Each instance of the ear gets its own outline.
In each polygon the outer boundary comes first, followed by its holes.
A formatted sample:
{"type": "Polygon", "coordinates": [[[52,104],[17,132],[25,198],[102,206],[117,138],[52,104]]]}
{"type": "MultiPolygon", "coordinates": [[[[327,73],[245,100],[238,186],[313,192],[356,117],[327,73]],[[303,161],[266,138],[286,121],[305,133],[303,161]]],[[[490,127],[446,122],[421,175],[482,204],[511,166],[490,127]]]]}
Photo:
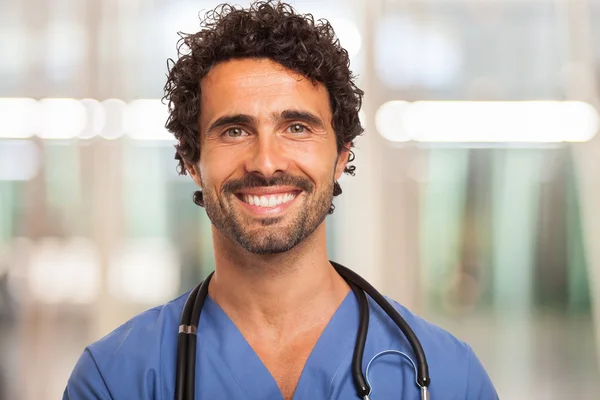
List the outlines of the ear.
{"type": "Polygon", "coordinates": [[[345,169],[347,165],[350,153],[350,149],[351,145],[350,143],[346,143],[343,147],[338,156],[335,169],[335,181],[339,180],[345,169]]]}
{"type": "Polygon", "coordinates": [[[200,172],[199,168],[197,164],[191,164],[187,162],[183,163],[185,164],[186,171],[190,176],[199,188],[202,189],[202,186],[200,172]]]}

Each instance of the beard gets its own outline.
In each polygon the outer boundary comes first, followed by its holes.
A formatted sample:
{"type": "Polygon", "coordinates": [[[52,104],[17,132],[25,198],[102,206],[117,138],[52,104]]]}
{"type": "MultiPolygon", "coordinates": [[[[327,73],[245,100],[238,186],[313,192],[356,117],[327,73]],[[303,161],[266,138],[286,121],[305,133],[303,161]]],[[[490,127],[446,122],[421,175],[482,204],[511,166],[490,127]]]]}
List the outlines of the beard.
{"type": "Polygon", "coordinates": [[[223,187],[223,196],[220,200],[214,191],[203,190],[204,207],[212,224],[223,234],[248,252],[256,254],[273,254],[286,252],[293,248],[312,234],[323,221],[329,212],[333,199],[333,191],[334,183],[333,176],[329,185],[317,191],[314,184],[308,179],[284,174],[278,175],[268,178],[255,174],[249,174],[239,180],[232,180],[225,183],[223,187]],[[270,186],[293,186],[303,191],[293,201],[302,203],[293,206],[294,210],[289,210],[283,216],[263,217],[250,216],[240,210],[234,203],[241,201],[236,194],[246,188],[263,187],[270,186]]]}

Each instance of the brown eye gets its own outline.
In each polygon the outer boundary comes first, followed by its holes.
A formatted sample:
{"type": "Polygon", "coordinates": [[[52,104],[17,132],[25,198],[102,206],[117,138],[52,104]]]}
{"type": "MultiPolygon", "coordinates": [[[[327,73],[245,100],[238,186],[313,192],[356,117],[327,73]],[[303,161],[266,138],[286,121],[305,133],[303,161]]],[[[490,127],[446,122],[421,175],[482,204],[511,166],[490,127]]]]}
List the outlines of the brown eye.
{"type": "Polygon", "coordinates": [[[300,124],[292,124],[289,129],[291,133],[299,134],[300,133],[304,133],[306,128],[304,125],[300,124]]]}
{"type": "Polygon", "coordinates": [[[226,135],[230,137],[239,137],[243,135],[244,131],[240,128],[231,128],[226,131],[226,135]]]}

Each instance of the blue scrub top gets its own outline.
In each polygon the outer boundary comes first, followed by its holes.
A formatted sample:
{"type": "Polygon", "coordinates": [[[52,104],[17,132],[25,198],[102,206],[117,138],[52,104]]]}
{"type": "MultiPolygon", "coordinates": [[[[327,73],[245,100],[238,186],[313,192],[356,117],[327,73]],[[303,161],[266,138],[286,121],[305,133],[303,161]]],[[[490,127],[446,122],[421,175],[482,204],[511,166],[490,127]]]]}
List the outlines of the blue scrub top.
{"type": "MultiPolygon", "coordinates": [[[[76,365],[65,390],[62,400],[97,399],[174,399],[178,324],[187,294],[165,305],[147,311],[135,317],[102,339],[86,348],[76,365]]],[[[283,399],[275,380],[227,315],[211,298],[207,297],[201,316],[198,332],[198,350],[196,354],[196,399],[206,400],[247,399],[283,399]]],[[[413,329],[420,341],[427,357],[431,379],[430,392],[432,400],[490,400],[498,398],[492,383],[481,364],[469,346],[442,329],[418,317],[394,301],[391,302],[413,329]]],[[[358,399],[352,377],[351,364],[358,324],[359,309],[355,295],[350,291],[323,332],[307,361],[297,386],[293,400],[337,399],[341,400],[358,399]]],[[[415,382],[415,370],[408,360],[393,352],[377,358],[369,368],[372,400],[420,400],[420,391],[415,382]]],[[[404,352],[414,358],[410,345],[394,323],[376,303],[369,298],[371,311],[362,371],[377,353],[392,349],[404,352]]]]}

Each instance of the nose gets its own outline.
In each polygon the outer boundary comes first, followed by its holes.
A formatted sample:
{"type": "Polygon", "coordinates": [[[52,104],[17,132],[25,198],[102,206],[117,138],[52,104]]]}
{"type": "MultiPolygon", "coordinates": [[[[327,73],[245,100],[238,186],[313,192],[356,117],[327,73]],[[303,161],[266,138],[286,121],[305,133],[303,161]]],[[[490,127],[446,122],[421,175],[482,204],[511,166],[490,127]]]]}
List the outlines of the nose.
{"type": "Polygon", "coordinates": [[[268,179],[279,172],[286,172],[289,166],[289,160],[282,145],[279,140],[276,134],[259,134],[257,138],[252,145],[246,163],[246,169],[248,173],[259,173],[268,179]]]}

